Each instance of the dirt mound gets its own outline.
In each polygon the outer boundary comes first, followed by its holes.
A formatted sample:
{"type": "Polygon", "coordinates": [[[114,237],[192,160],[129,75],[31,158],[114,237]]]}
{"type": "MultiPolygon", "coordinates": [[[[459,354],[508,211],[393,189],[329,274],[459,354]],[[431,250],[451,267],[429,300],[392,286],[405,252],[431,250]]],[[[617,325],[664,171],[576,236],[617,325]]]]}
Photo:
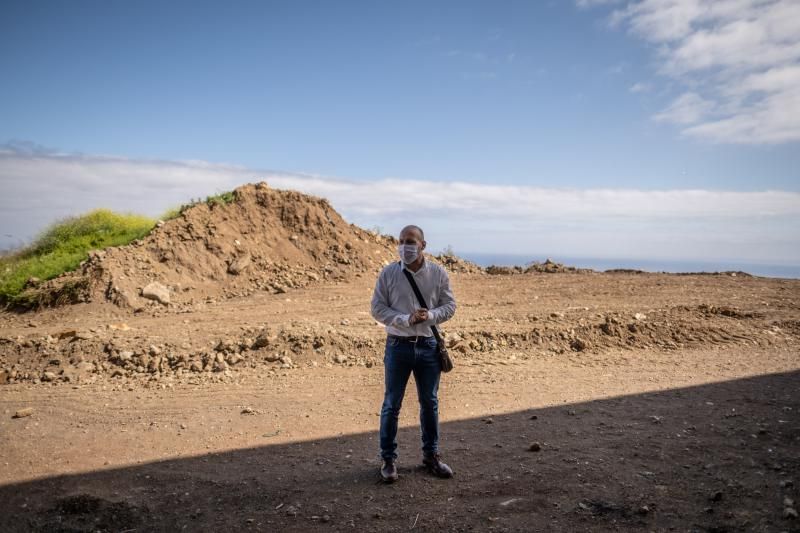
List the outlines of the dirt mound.
{"type": "Polygon", "coordinates": [[[484,274],[485,270],[475,263],[468,261],[450,253],[442,253],[438,255],[430,256],[433,260],[439,263],[451,272],[471,274],[484,274]]]}
{"type": "Polygon", "coordinates": [[[570,266],[555,262],[548,258],[543,262],[531,262],[527,267],[517,266],[502,266],[492,265],[486,268],[486,273],[493,275],[503,275],[529,273],[592,273],[592,269],[579,268],[570,266]]]}
{"type": "Polygon", "coordinates": [[[120,306],[136,309],[166,305],[179,309],[201,302],[246,295],[261,290],[279,293],[320,281],[342,281],[377,270],[395,258],[394,239],[366,231],[345,221],[326,200],[295,192],[272,189],[264,182],[242,186],[233,191],[233,200],[228,203],[200,203],[185,209],[178,218],[161,223],[146,237],[129,245],[93,252],[78,272],[68,274],[41,286],[43,304],[50,304],[108,299],[120,306]]]}

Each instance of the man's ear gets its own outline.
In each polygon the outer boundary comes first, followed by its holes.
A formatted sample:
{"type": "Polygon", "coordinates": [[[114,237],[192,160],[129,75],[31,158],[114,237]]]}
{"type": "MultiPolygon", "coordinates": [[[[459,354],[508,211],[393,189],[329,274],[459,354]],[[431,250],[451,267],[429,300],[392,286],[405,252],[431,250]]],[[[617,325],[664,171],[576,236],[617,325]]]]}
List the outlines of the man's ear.
{"type": "Polygon", "coordinates": [[[422,250],[424,250],[426,247],[426,243],[427,245],[426,241],[423,240],[421,243],[422,244],[421,249],[422,250]]]}

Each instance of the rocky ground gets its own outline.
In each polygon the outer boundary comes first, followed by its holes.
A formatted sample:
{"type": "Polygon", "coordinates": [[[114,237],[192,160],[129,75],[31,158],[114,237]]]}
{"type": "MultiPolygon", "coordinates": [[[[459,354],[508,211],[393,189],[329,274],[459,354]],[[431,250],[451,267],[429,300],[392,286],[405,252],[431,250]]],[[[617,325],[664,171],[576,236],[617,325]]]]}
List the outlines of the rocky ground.
{"type": "Polygon", "coordinates": [[[523,273],[452,273],[459,309],[445,329],[457,369],[443,378],[441,396],[442,450],[457,477],[438,481],[417,468],[419,436],[413,388],[409,388],[402,419],[400,481],[392,486],[379,485],[376,434],[382,391],[382,331],[367,312],[377,263],[358,275],[319,280],[280,291],[258,290],[175,303],[123,306],[101,299],[26,314],[0,313],[0,531],[297,531],[320,530],[345,531],[594,531],[598,530],[707,531],[800,531],[797,500],[800,477],[800,281],[725,275],[673,275],[533,270],[523,273]]]}

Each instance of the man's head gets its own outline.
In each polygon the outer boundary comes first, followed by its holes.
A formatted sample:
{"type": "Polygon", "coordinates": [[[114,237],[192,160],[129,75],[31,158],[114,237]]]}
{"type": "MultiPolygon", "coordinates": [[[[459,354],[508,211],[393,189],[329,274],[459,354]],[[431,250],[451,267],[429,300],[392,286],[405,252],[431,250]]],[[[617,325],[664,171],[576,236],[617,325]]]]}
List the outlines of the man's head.
{"type": "Polygon", "coordinates": [[[399,237],[399,246],[401,258],[405,264],[410,264],[415,263],[421,259],[423,250],[425,249],[426,243],[423,230],[419,227],[415,225],[408,225],[401,230],[399,237]]]}

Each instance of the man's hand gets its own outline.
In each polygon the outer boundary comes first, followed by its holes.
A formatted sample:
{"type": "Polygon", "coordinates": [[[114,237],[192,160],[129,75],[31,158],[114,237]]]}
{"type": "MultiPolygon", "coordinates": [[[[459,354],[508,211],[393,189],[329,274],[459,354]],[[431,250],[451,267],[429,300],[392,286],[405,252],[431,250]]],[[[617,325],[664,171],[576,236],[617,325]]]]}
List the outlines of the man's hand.
{"type": "Polygon", "coordinates": [[[411,316],[408,322],[412,325],[426,321],[429,317],[427,309],[417,309],[411,316]]]}

